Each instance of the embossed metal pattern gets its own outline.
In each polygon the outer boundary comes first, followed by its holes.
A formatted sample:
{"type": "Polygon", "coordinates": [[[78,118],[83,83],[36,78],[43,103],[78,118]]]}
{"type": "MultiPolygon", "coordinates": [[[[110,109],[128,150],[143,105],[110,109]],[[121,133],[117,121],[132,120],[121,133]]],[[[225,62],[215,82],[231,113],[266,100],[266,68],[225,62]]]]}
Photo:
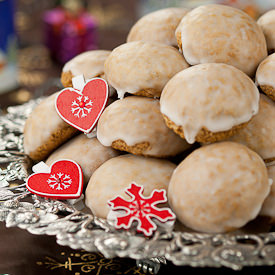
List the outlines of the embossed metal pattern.
{"type": "Polygon", "coordinates": [[[191,233],[176,231],[168,231],[164,228],[160,228],[151,238],[146,238],[132,230],[126,231],[117,230],[105,220],[96,217],[77,210],[66,201],[60,201],[41,198],[28,192],[24,183],[28,175],[27,170],[30,166],[30,161],[23,151],[23,126],[26,118],[39,100],[35,100],[20,106],[8,108],[8,114],[0,116],[0,221],[5,221],[8,227],[16,226],[27,230],[33,234],[40,234],[55,235],[59,245],[67,245],[75,249],[83,249],[90,252],[100,251],[106,258],[119,257],[129,257],[137,260],[141,260],[154,258],[154,261],[165,262],[165,258],[177,265],[220,267],[225,266],[237,270],[245,266],[275,265],[275,232],[256,234],[213,234],[191,233]],[[19,180],[22,184],[13,184],[15,180],[19,180]]]}

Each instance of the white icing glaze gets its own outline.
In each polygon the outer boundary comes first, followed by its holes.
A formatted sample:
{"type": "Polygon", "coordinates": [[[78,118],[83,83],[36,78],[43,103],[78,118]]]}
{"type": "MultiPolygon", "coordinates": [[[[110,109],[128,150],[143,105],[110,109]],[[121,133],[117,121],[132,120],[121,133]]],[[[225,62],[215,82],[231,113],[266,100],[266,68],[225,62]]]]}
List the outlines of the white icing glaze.
{"type": "Polygon", "coordinates": [[[147,89],[154,89],[157,91],[156,95],[159,96],[164,86],[170,78],[174,76],[178,72],[188,67],[189,66],[182,55],[173,47],[158,43],[137,41],[124,44],[114,49],[105,62],[105,73],[107,80],[117,91],[121,99],[125,92],[134,93],[147,89]]]}
{"type": "Polygon", "coordinates": [[[263,206],[261,210],[260,215],[267,216],[274,218],[275,218],[275,165],[267,167],[269,177],[273,182],[271,188],[271,190],[267,198],[264,202],[263,206]]]}
{"type": "Polygon", "coordinates": [[[126,91],[121,91],[117,90],[118,99],[123,99],[125,95],[126,91]]]}
{"type": "Polygon", "coordinates": [[[108,207],[107,202],[116,196],[120,196],[128,200],[129,196],[124,191],[133,181],[144,187],[144,196],[149,196],[154,189],[168,189],[168,184],[173,171],[175,169],[176,165],[168,161],[151,158],[140,157],[131,155],[124,155],[110,159],[106,162],[95,171],[88,184],[85,195],[86,199],[86,204],[96,216],[106,219],[110,209],[108,207]]]}
{"type": "Polygon", "coordinates": [[[264,159],[270,159],[275,158],[275,103],[267,97],[261,93],[260,98],[259,111],[257,115],[253,117],[251,121],[243,128],[238,131],[235,135],[230,138],[230,140],[241,143],[247,146],[251,149],[256,152],[264,159]]]}
{"type": "Polygon", "coordinates": [[[191,67],[179,73],[170,80],[165,87],[162,93],[160,101],[161,107],[161,112],[165,115],[177,125],[182,126],[186,140],[190,143],[194,143],[198,132],[204,127],[212,132],[218,132],[230,130],[234,126],[241,124],[248,121],[258,112],[259,98],[259,93],[256,86],[250,78],[242,72],[231,65],[210,63],[211,64],[202,64],[191,67]]]}
{"type": "Polygon", "coordinates": [[[62,128],[67,124],[60,118],[55,109],[55,100],[58,93],[55,93],[41,102],[33,111],[27,120],[25,124],[24,131],[24,151],[27,155],[33,152],[39,147],[44,144],[57,129],[62,128]]]}
{"type": "Polygon", "coordinates": [[[183,54],[189,64],[193,65],[203,63],[225,63],[235,66],[249,75],[253,77],[259,63],[267,56],[267,52],[266,43],[263,32],[253,19],[242,11],[234,8],[223,5],[207,5],[196,8],[183,17],[180,26],[183,54]]]}
{"type": "Polygon", "coordinates": [[[112,142],[118,140],[123,140],[127,145],[132,146],[144,142],[150,142],[150,147],[144,154],[152,156],[164,156],[175,155],[190,147],[187,143],[166,126],[161,114],[158,100],[142,97],[131,96],[124,99],[116,101],[106,108],[100,118],[98,123],[97,134],[98,139],[104,146],[111,146],[112,142]]]}
{"type": "Polygon", "coordinates": [[[222,142],[202,147],[196,150],[185,159],[181,163],[175,170],[171,178],[168,191],[168,198],[170,206],[176,214],[178,219],[185,225],[195,230],[205,232],[214,233],[230,231],[241,227],[258,215],[262,205],[270,190],[267,172],[265,165],[261,158],[254,152],[241,144],[229,142],[222,142]]]}
{"type": "Polygon", "coordinates": [[[257,70],[256,75],[256,81],[258,85],[268,85],[274,88],[275,90],[275,53],[274,53],[270,55],[267,58],[261,62],[257,70]]]}
{"type": "Polygon", "coordinates": [[[96,138],[87,138],[83,133],[66,143],[51,154],[45,163],[50,166],[54,161],[61,159],[70,159],[74,161],[80,165],[83,171],[84,179],[86,185],[91,176],[96,169],[106,161],[109,159],[119,155],[119,153],[112,148],[103,146],[96,138]]]}
{"type": "Polygon", "coordinates": [[[67,62],[63,68],[63,72],[71,72],[73,76],[77,76],[78,75],[83,74],[86,80],[90,78],[91,78],[102,75],[104,71],[104,63],[107,57],[110,55],[111,51],[103,50],[95,50],[91,51],[85,52],[75,57],[71,60],[67,62]]]}
{"type": "Polygon", "coordinates": [[[268,50],[272,50],[275,49],[275,31],[274,33],[275,25],[275,9],[274,9],[267,12],[260,17],[257,22],[258,24],[261,28],[262,29],[266,39],[267,45],[268,50]]]}
{"type": "Polygon", "coordinates": [[[185,14],[190,10],[182,8],[167,8],[150,13],[144,16],[137,21],[131,29],[129,33],[127,38],[127,42],[136,41],[152,41],[162,43],[167,45],[176,46],[177,42],[174,33],[176,28],[185,14]]]}

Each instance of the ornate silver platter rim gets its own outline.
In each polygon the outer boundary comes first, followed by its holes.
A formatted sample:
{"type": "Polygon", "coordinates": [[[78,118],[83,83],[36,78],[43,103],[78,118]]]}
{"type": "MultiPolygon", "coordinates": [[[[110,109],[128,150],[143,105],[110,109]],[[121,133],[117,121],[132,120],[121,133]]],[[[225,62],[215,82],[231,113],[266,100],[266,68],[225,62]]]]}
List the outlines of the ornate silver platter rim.
{"type": "Polygon", "coordinates": [[[115,230],[113,226],[106,221],[80,211],[68,201],[60,201],[41,198],[29,193],[25,187],[24,182],[28,175],[27,171],[31,162],[23,152],[23,129],[25,120],[40,99],[22,105],[8,108],[8,114],[0,116],[0,167],[6,167],[0,170],[0,221],[5,221],[7,227],[15,226],[27,230],[33,234],[56,236],[57,244],[69,246],[74,249],[83,249],[90,252],[99,251],[107,258],[116,257],[129,257],[140,261],[146,269],[151,262],[165,263],[165,259],[172,261],[175,265],[187,265],[197,267],[219,267],[223,266],[238,270],[245,266],[275,265],[275,232],[256,234],[214,234],[192,233],[174,231],[160,227],[151,238],[146,238],[136,233],[134,229],[129,231],[123,231],[115,230]],[[19,179],[23,183],[13,187],[12,182],[19,179]]]}

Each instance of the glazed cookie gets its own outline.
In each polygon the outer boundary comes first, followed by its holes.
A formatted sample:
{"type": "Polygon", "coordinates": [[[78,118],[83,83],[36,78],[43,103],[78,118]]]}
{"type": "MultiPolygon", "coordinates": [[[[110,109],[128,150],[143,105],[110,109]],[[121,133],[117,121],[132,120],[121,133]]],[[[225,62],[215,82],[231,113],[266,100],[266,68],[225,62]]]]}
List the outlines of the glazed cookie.
{"type": "Polygon", "coordinates": [[[262,91],[274,101],[275,101],[275,53],[271,55],[270,55],[262,62],[260,64],[257,70],[256,75],[256,82],[260,87],[262,91]]]}
{"type": "Polygon", "coordinates": [[[197,231],[212,233],[218,233],[231,231],[243,226],[258,215],[264,201],[268,195],[270,190],[270,184],[268,178],[267,170],[263,161],[257,154],[243,145],[231,142],[222,142],[202,147],[196,150],[183,160],[175,170],[171,178],[168,191],[168,198],[169,204],[180,221],[185,225],[197,231]]]}
{"type": "Polygon", "coordinates": [[[170,78],[171,78],[178,72],[188,67],[189,66],[182,55],[173,47],[158,43],[137,41],[124,44],[114,49],[105,62],[105,72],[107,80],[111,86],[113,86],[117,91],[119,98],[123,98],[126,92],[137,95],[140,95],[150,97],[159,97],[164,86],[170,78]]]}
{"type": "Polygon", "coordinates": [[[261,94],[260,99],[259,111],[257,115],[253,117],[249,123],[243,128],[238,131],[235,135],[230,138],[230,140],[241,143],[247,146],[251,149],[256,152],[267,162],[275,160],[275,103],[265,96],[266,95],[261,94]]]}
{"type": "Polygon", "coordinates": [[[259,93],[254,83],[246,74],[232,66],[219,63],[210,63],[208,64],[202,64],[191,67],[179,73],[168,82],[163,91],[160,99],[161,111],[168,127],[172,129],[179,135],[190,143],[199,142],[213,142],[222,140],[234,134],[238,129],[242,127],[258,112],[259,98],[259,93]]]}
{"type": "Polygon", "coordinates": [[[93,214],[101,218],[107,218],[108,213],[110,210],[107,204],[107,202],[117,196],[120,196],[129,200],[129,196],[125,194],[125,189],[133,182],[144,187],[144,196],[149,196],[154,189],[168,189],[168,184],[173,171],[176,167],[176,165],[168,161],[151,158],[147,158],[130,155],[124,155],[110,159],[97,169],[92,176],[88,184],[85,195],[86,199],[85,200],[87,206],[92,210],[93,214]]]}
{"type": "Polygon", "coordinates": [[[116,149],[129,152],[138,155],[161,157],[173,156],[183,151],[189,147],[189,145],[166,126],[161,114],[158,100],[144,97],[131,96],[117,101],[113,103],[105,109],[98,122],[97,135],[99,141],[105,146],[111,146],[116,149]]]}
{"type": "Polygon", "coordinates": [[[61,81],[64,87],[72,87],[72,78],[78,75],[83,74],[86,80],[96,77],[100,77],[104,78],[104,63],[108,56],[110,55],[111,51],[103,50],[95,50],[91,51],[88,51],[78,55],[68,62],[67,62],[63,68],[61,77],[61,81]]]}
{"type": "Polygon", "coordinates": [[[70,138],[76,134],[77,130],[62,120],[57,113],[55,109],[55,100],[58,93],[55,93],[44,100],[36,107],[26,121],[24,128],[24,152],[29,155],[32,160],[39,161],[45,159],[51,152],[70,138]]]}
{"type": "Polygon", "coordinates": [[[80,165],[82,169],[84,177],[84,183],[87,184],[91,176],[96,169],[105,162],[109,159],[119,155],[119,153],[112,148],[103,146],[96,138],[87,138],[85,134],[81,134],[66,143],[59,148],[50,155],[46,162],[49,166],[56,161],[62,159],[69,159],[74,161],[80,165]]]}
{"type": "Polygon", "coordinates": [[[139,19],[131,29],[129,33],[127,38],[127,42],[138,41],[146,41],[157,42],[172,46],[177,46],[177,42],[175,36],[175,30],[181,20],[186,14],[189,10],[182,8],[167,8],[150,13],[146,15],[139,19]]]}
{"type": "Polygon", "coordinates": [[[275,163],[272,165],[267,167],[268,173],[269,178],[273,181],[271,189],[271,191],[268,196],[266,200],[264,202],[263,206],[261,210],[260,215],[269,217],[272,219],[272,223],[275,223],[275,163]]]}
{"type": "Polygon", "coordinates": [[[260,17],[257,22],[258,24],[261,28],[265,36],[267,44],[267,47],[268,51],[274,51],[275,49],[275,31],[274,33],[275,25],[275,9],[274,9],[267,12],[260,17]]]}
{"type": "Polygon", "coordinates": [[[238,9],[223,5],[205,5],[194,9],[184,16],[176,32],[178,44],[187,62],[192,65],[203,63],[225,63],[236,67],[250,76],[254,76],[257,66],[267,55],[267,50],[266,43],[263,32],[253,19],[249,15],[238,9]]]}

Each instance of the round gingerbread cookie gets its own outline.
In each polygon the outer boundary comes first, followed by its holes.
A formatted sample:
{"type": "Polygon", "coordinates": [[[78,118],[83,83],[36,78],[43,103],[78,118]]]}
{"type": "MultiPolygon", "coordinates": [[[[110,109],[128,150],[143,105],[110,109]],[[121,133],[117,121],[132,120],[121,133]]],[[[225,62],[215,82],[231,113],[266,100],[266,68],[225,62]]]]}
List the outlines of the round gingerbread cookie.
{"type": "Polygon", "coordinates": [[[274,101],[275,101],[275,53],[270,55],[267,58],[261,62],[257,70],[256,75],[256,82],[260,87],[262,91],[274,101]]]}
{"type": "Polygon", "coordinates": [[[127,42],[138,41],[146,41],[157,42],[172,46],[177,46],[177,41],[175,37],[175,31],[182,18],[184,17],[189,10],[182,8],[165,8],[167,9],[162,9],[148,14],[139,19],[134,25],[131,29],[129,33],[127,38],[127,42]]]}
{"type": "Polygon", "coordinates": [[[46,164],[50,166],[54,162],[61,159],[69,159],[74,161],[80,165],[82,169],[84,178],[84,184],[87,184],[91,176],[96,169],[105,162],[111,158],[119,155],[118,151],[116,151],[110,147],[105,147],[98,141],[96,137],[92,138],[88,138],[85,134],[81,134],[67,142],[52,153],[46,161],[46,164]]]}
{"type": "Polygon", "coordinates": [[[265,216],[271,218],[271,222],[274,223],[275,223],[275,163],[273,163],[273,164],[267,167],[269,179],[273,181],[271,188],[271,190],[268,196],[264,202],[263,206],[261,210],[260,215],[265,216]]]}
{"type": "Polygon", "coordinates": [[[185,159],[180,164],[175,170],[170,180],[168,192],[168,200],[170,206],[176,215],[178,220],[188,227],[197,231],[212,233],[218,233],[231,231],[243,226],[258,215],[264,201],[268,195],[270,190],[270,184],[268,178],[267,170],[263,161],[257,154],[245,146],[237,143],[229,142],[222,142],[202,147],[194,151],[185,159]]]}
{"type": "Polygon", "coordinates": [[[218,141],[229,137],[242,127],[258,112],[259,100],[259,93],[257,88],[251,79],[241,71],[230,65],[218,63],[211,63],[197,65],[184,70],[176,75],[168,82],[163,91],[160,99],[161,111],[168,127],[172,129],[189,143],[193,143],[196,141],[205,143],[218,141]]]}
{"type": "Polygon", "coordinates": [[[255,115],[247,125],[241,129],[234,135],[229,139],[232,141],[241,143],[247,146],[251,149],[257,153],[267,162],[275,160],[275,103],[267,97],[261,93],[260,98],[259,113],[255,115]]]}
{"type": "Polygon", "coordinates": [[[76,134],[77,130],[62,120],[57,113],[55,107],[55,103],[56,97],[58,93],[55,93],[42,101],[33,111],[26,121],[24,128],[24,152],[29,155],[32,160],[39,161],[45,159],[49,154],[59,146],[76,134]]]}
{"type": "Polygon", "coordinates": [[[116,149],[129,152],[137,155],[141,155],[159,157],[165,157],[177,155],[186,149],[190,147],[184,140],[179,137],[165,125],[165,123],[160,112],[159,100],[143,97],[131,96],[114,102],[105,109],[99,120],[97,128],[97,138],[104,146],[111,146],[116,149]]]}
{"type": "Polygon", "coordinates": [[[86,80],[96,77],[100,77],[104,78],[104,63],[108,56],[110,55],[111,51],[105,50],[91,50],[93,51],[88,51],[78,55],[65,64],[62,70],[61,79],[62,84],[66,87],[72,87],[72,78],[78,75],[83,74],[86,80]]]}
{"type": "Polygon", "coordinates": [[[260,17],[257,22],[258,24],[261,28],[265,36],[267,44],[267,48],[270,52],[275,50],[275,31],[274,33],[275,25],[275,9],[274,9],[267,12],[260,17]]]}
{"type": "Polygon", "coordinates": [[[108,83],[117,90],[119,98],[123,98],[126,92],[132,94],[150,97],[159,97],[165,84],[178,72],[188,67],[189,66],[182,55],[173,47],[158,43],[137,41],[124,44],[114,49],[106,61],[104,69],[108,83]]]}
{"type": "Polygon", "coordinates": [[[125,189],[133,182],[144,187],[144,196],[150,196],[152,191],[155,189],[163,189],[167,190],[169,181],[174,169],[175,169],[176,165],[166,160],[162,160],[151,158],[146,158],[138,156],[128,155],[121,155],[123,156],[116,157],[109,160],[99,167],[93,174],[88,184],[85,194],[85,200],[86,204],[92,211],[95,215],[101,218],[106,218],[110,210],[108,206],[108,201],[118,196],[129,199],[128,195],[125,193],[125,189]]]}
{"type": "Polygon", "coordinates": [[[252,77],[254,76],[257,66],[267,55],[267,50],[265,38],[261,29],[251,17],[242,11],[225,5],[205,5],[194,9],[184,16],[176,32],[178,44],[187,62],[192,65],[203,63],[225,63],[236,67],[252,77]]]}

